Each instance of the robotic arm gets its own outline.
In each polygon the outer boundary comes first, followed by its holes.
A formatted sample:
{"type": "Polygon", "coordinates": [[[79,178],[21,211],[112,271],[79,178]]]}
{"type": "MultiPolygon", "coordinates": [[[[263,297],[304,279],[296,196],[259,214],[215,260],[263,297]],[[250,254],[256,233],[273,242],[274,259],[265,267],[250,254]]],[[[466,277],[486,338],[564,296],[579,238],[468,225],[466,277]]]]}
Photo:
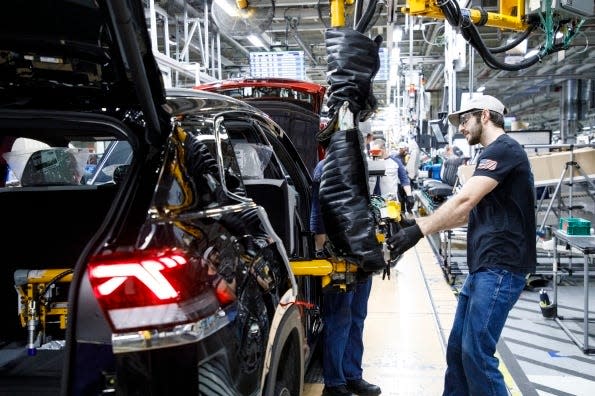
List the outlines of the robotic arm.
{"type": "Polygon", "coordinates": [[[446,19],[477,51],[489,67],[496,69],[511,71],[519,70],[529,67],[538,62],[546,56],[555,52],[568,49],[572,41],[578,34],[581,27],[588,17],[593,15],[593,4],[591,0],[577,0],[572,2],[563,0],[543,0],[539,1],[521,0],[499,0],[499,13],[489,12],[479,7],[461,8],[457,0],[407,0],[406,7],[401,8],[402,12],[411,15],[442,19],[446,19]],[[498,60],[494,55],[512,49],[538,28],[545,33],[545,39],[538,52],[519,63],[511,64],[498,60]],[[507,45],[495,48],[488,48],[484,43],[477,28],[479,26],[489,26],[523,32],[517,39],[507,45]]]}

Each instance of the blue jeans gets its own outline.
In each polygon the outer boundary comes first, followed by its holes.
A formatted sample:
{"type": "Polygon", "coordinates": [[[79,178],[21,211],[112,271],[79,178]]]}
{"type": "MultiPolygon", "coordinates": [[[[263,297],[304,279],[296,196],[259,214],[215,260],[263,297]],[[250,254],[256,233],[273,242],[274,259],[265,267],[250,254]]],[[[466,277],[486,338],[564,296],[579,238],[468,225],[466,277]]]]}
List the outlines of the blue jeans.
{"type": "Polygon", "coordinates": [[[357,380],[362,378],[363,334],[364,321],[367,315],[368,298],[370,294],[372,280],[370,276],[367,280],[356,283],[354,290],[346,292],[329,291],[324,293],[323,298],[322,317],[324,322],[323,337],[323,373],[325,386],[333,387],[346,384],[348,380],[357,380]]]}
{"type": "Polygon", "coordinates": [[[499,359],[494,356],[497,344],[509,312],[517,301],[525,285],[525,275],[501,269],[482,269],[468,276],[459,295],[457,308],[452,329],[449,337],[446,355],[447,366],[443,396],[479,395],[484,396],[508,395],[504,379],[498,368],[499,359]]]}

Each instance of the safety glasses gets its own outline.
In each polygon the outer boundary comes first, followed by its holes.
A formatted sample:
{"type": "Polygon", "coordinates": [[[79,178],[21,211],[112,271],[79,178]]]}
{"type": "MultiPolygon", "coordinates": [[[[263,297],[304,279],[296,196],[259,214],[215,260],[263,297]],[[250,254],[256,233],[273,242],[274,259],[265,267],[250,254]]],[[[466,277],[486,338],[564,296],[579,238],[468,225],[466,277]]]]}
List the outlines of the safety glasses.
{"type": "Polygon", "coordinates": [[[474,111],[468,112],[460,116],[460,126],[465,126],[468,121],[476,114],[481,113],[484,111],[482,110],[478,110],[474,111]]]}

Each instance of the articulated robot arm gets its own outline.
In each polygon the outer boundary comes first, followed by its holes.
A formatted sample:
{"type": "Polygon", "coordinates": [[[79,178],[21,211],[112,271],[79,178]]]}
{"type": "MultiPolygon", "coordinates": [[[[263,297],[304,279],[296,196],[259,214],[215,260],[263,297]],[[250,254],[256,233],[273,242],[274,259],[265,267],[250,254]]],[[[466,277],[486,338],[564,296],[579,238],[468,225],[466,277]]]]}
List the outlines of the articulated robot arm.
{"type": "MultiPolygon", "coordinates": [[[[477,26],[488,26],[519,31],[524,31],[530,26],[525,19],[525,0],[501,0],[499,3],[499,13],[485,11],[478,7],[468,9],[459,7],[460,13],[469,16],[473,24],[477,26]]],[[[403,13],[415,16],[421,16],[439,19],[449,19],[447,15],[444,11],[445,7],[450,1],[410,0],[406,2],[406,7],[400,8],[403,13]]]]}
{"type": "Polygon", "coordinates": [[[406,14],[447,20],[477,51],[490,68],[512,71],[524,69],[536,63],[549,54],[569,48],[571,42],[577,35],[586,18],[593,15],[593,0],[577,0],[573,1],[557,0],[499,0],[499,13],[485,11],[482,7],[461,8],[457,0],[407,0],[406,6],[400,10],[406,14]],[[538,28],[545,33],[545,39],[536,54],[523,60],[519,63],[511,64],[499,61],[494,55],[512,49],[538,28]],[[480,36],[476,26],[488,26],[516,31],[523,32],[518,38],[509,44],[496,48],[487,48],[480,36]]]}

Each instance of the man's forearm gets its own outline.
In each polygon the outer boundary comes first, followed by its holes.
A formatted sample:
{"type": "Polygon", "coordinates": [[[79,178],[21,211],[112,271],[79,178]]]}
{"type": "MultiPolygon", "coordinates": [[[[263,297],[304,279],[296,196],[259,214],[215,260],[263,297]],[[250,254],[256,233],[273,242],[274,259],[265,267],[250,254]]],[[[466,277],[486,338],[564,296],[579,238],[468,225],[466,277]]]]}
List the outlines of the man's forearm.
{"type": "Polygon", "coordinates": [[[471,209],[466,203],[466,200],[459,198],[456,195],[446,202],[435,211],[432,215],[425,217],[419,217],[416,221],[424,235],[430,235],[443,230],[459,227],[467,224],[468,220],[468,215],[471,209]]]}
{"type": "Polygon", "coordinates": [[[426,217],[422,217],[416,220],[423,234],[428,235],[444,230],[462,226],[467,224],[468,220],[468,216],[471,211],[480,201],[486,195],[496,187],[498,183],[495,179],[487,176],[472,176],[465,184],[460,191],[442,205],[431,215],[426,217]]]}

